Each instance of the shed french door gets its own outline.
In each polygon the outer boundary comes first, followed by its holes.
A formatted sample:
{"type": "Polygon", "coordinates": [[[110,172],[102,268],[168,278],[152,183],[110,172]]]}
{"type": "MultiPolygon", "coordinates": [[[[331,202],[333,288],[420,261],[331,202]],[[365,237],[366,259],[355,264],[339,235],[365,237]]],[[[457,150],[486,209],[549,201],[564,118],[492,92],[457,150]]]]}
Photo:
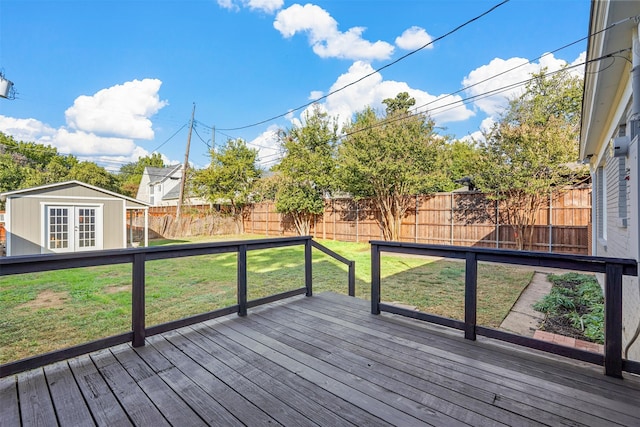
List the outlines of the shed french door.
{"type": "Polygon", "coordinates": [[[71,252],[89,250],[97,250],[102,249],[102,221],[101,208],[98,206],[47,206],[46,211],[47,223],[45,228],[47,233],[46,240],[47,249],[54,252],[71,252]]]}

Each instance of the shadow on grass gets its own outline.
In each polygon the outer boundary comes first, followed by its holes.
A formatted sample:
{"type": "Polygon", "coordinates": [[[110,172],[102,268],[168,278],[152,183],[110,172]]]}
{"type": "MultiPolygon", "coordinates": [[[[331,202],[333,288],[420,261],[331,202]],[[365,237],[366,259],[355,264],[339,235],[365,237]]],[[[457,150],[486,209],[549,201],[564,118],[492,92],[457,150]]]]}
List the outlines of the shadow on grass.
{"type": "MultiPolygon", "coordinates": [[[[464,320],[465,278],[465,264],[456,261],[439,260],[384,277],[384,262],[382,263],[381,296],[382,301],[405,305],[427,313],[459,320],[464,320]]],[[[498,328],[533,277],[533,270],[519,268],[497,264],[481,263],[478,265],[477,316],[477,325],[498,328]]]]}
{"type": "Polygon", "coordinates": [[[167,245],[180,244],[189,243],[191,242],[187,240],[171,239],[155,239],[149,241],[149,245],[150,247],[157,246],[163,246],[167,245]]]}

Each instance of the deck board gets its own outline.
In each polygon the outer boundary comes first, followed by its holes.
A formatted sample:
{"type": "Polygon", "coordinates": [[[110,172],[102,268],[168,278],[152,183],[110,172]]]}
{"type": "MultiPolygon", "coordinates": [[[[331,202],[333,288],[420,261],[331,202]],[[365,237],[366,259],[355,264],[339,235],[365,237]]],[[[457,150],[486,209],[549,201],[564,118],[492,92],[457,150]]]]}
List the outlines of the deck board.
{"type": "Polygon", "coordinates": [[[146,346],[135,349],[126,344],[0,379],[0,426],[65,425],[121,426],[134,425],[217,426],[238,425],[337,426],[430,425],[441,426],[640,425],[640,378],[626,373],[624,381],[604,376],[601,368],[481,337],[476,342],[465,340],[461,332],[389,314],[371,315],[369,302],[327,292],[310,298],[297,297],[255,308],[245,317],[227,316],[148,338],[146,346]]]}

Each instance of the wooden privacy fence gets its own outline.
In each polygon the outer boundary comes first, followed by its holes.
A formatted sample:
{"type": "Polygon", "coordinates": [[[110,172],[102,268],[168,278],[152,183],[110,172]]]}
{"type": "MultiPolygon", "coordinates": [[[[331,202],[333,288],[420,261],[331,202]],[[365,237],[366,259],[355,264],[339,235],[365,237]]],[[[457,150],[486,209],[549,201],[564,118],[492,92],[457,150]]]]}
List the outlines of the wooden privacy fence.
{"type": "MultiPolygon", "coordinates": [[[[516,249],[514,229],[506,222],[504,204],[488,199],[483,193],[471,192],[454,192],[414,197],[414,205],[403,220],[399,241],[429,244],[516,249]]],[[[549,195],[547,205],[538,211],[530,250],[561,253],[590,254],[591,187],[586,186],[567,190],[549,195]]],[[[319,238],[345,241],[366,242],[384,238],[377,218],[380,214],[369,200],[326,199],[324,213],[316,217],[311,228],[311,234],[319,238]]],[[[248,233],[272,236],[296,236],[296,230],[291,220],[285,215],[277,213],[273,202],[264,202],[249,207],[244,218],[244,230],[248,233]]]]}

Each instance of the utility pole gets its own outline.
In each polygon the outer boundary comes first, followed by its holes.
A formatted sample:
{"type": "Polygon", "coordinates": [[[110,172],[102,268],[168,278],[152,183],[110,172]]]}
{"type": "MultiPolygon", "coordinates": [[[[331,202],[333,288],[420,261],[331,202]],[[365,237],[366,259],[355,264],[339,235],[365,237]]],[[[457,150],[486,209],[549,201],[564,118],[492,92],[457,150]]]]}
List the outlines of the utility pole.
{"type": "Polygon", "coordinates": [[[182,170],[182,176],[180,184],[180,189],[177,207],[176,214],[176,220],[179,221],[180,220],[181,210],[183,202],[185,186],[186,182],[188,165],[189,165],[188,161],[190,148],[190,143],[193,127],[194,122],[195,108],[196,106],[194,102],[193,107],[188,136],[186,147],[185,158],[182,170]]]}

